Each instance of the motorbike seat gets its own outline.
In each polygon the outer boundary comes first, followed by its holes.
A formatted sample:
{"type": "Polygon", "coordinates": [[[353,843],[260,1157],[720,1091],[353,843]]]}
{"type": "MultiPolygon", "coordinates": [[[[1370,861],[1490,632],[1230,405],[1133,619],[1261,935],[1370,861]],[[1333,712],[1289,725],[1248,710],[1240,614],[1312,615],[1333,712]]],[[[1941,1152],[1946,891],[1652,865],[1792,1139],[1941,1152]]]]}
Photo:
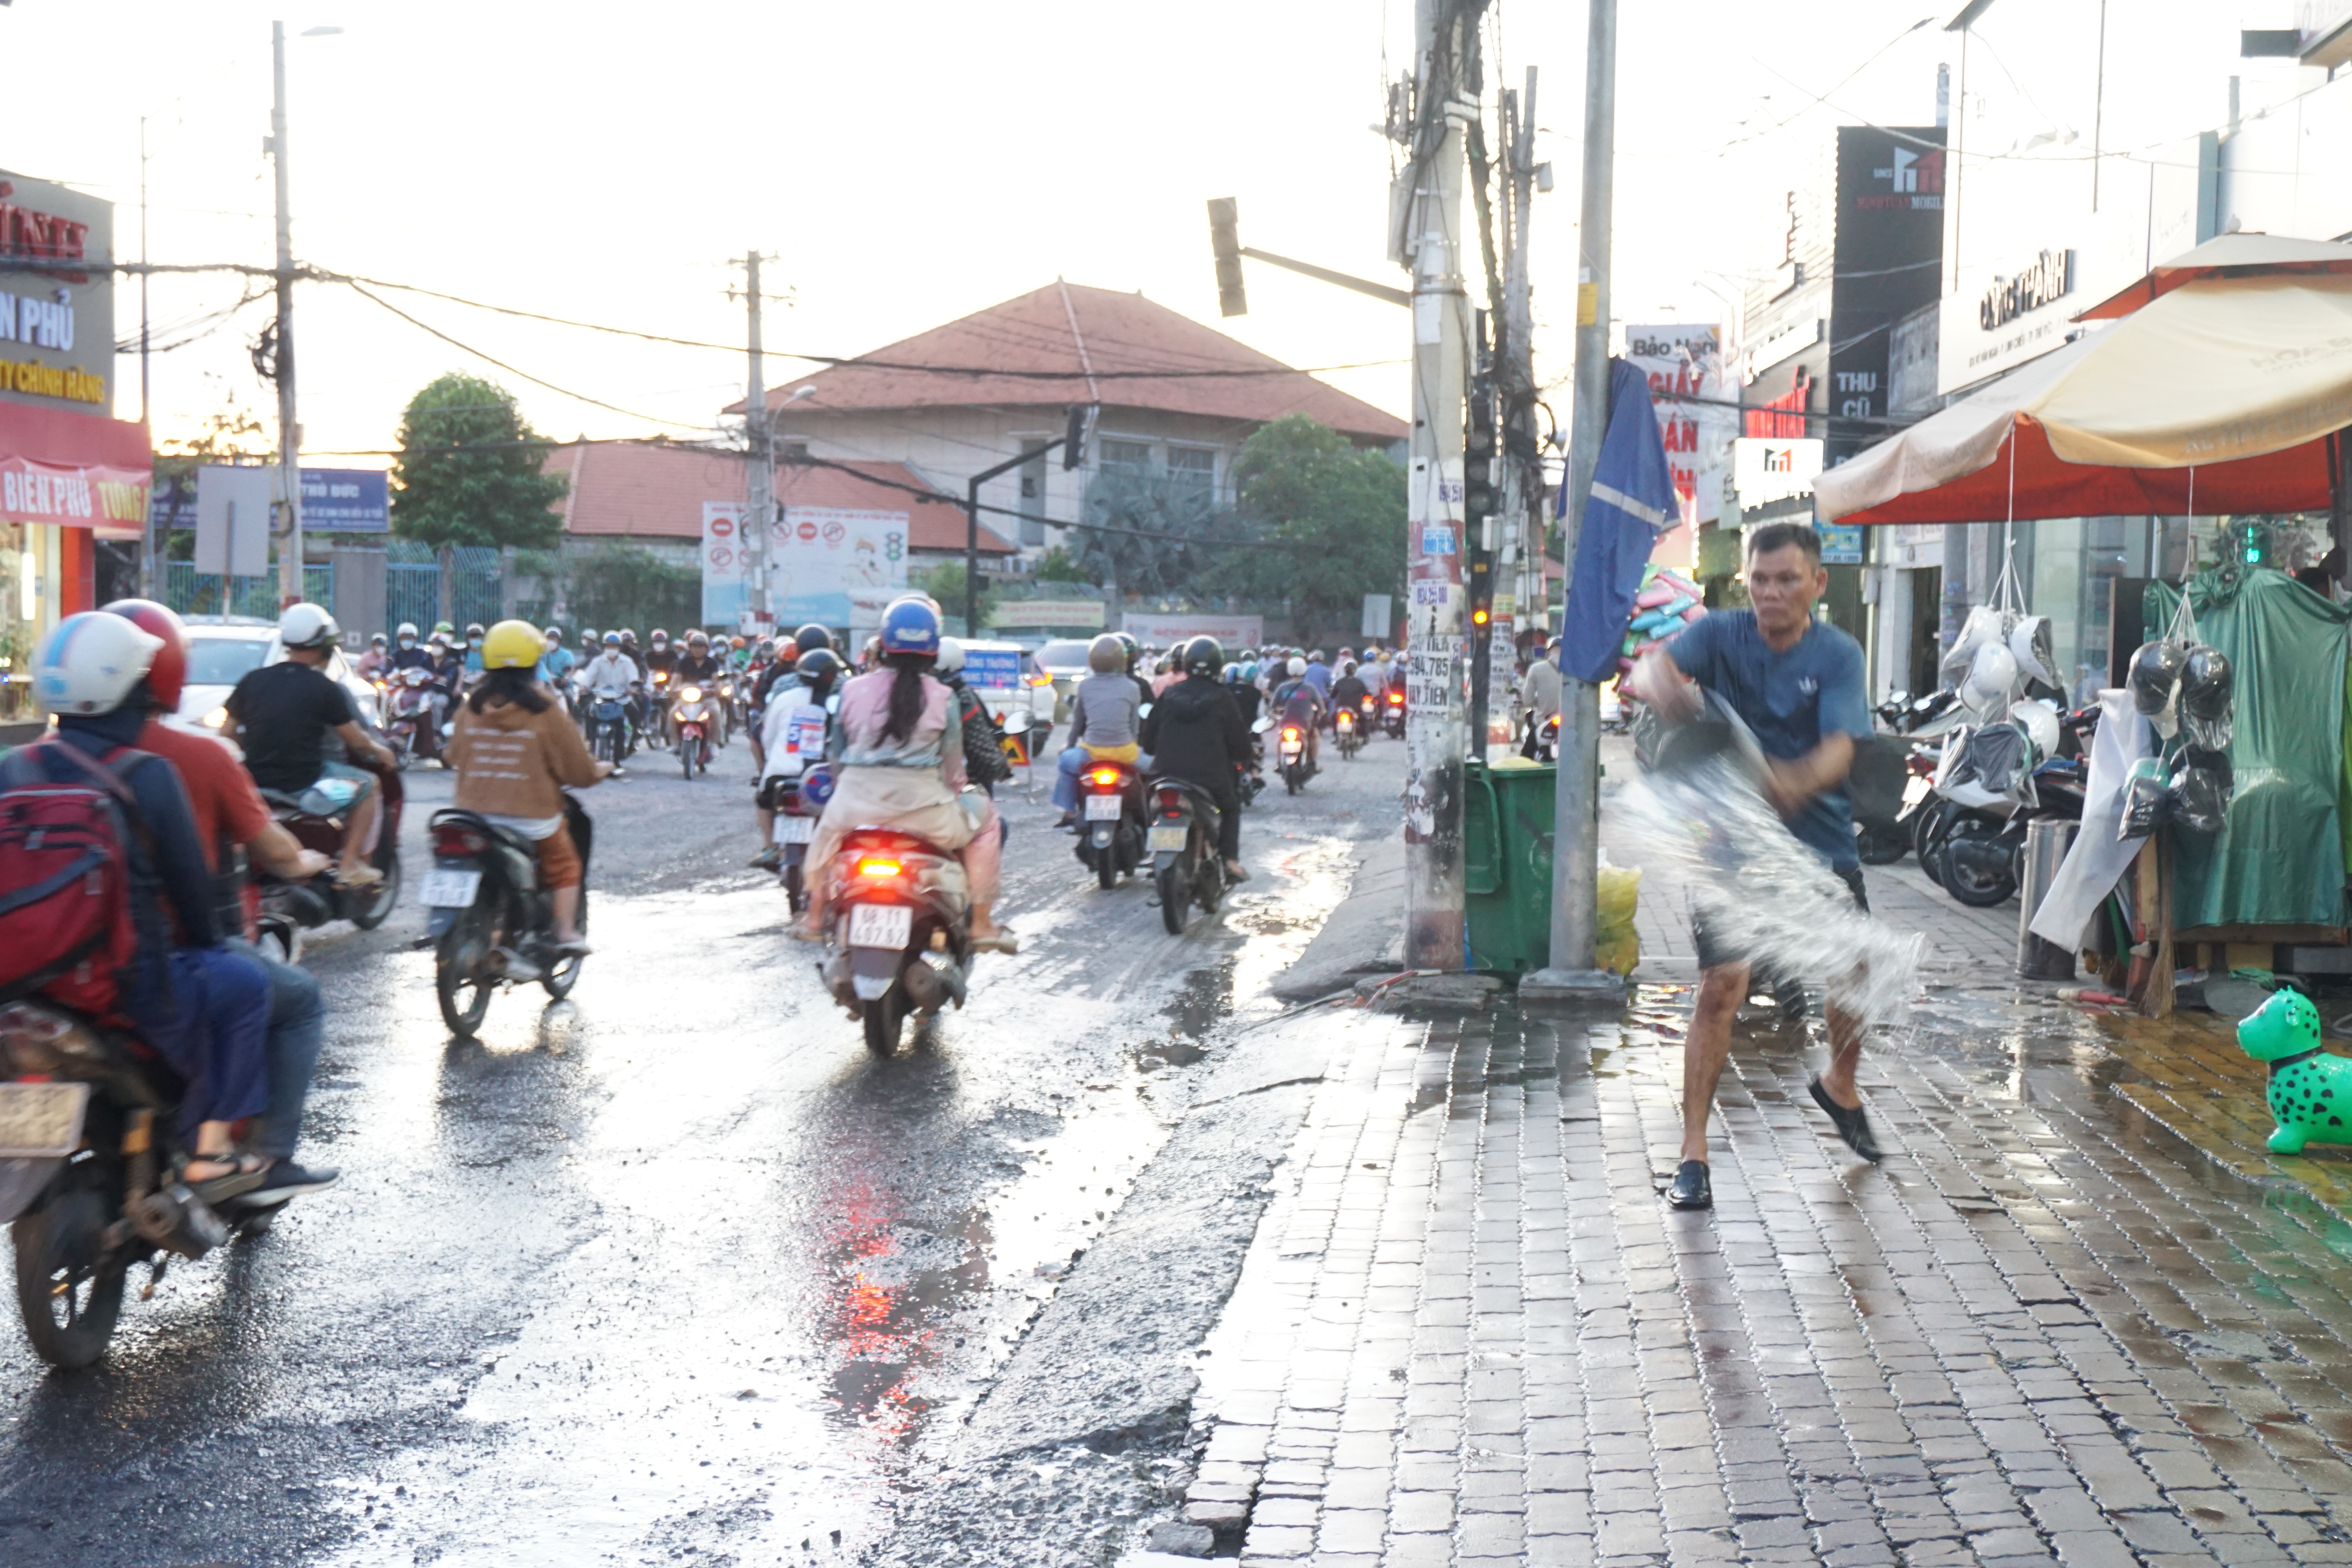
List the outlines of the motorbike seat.
{"type": "Polygon", "coordinates": [[[291,793],[257,786],[257,792],[267,804],[284,810],[300,812],[304,810],[299,792],[291,793]]]}

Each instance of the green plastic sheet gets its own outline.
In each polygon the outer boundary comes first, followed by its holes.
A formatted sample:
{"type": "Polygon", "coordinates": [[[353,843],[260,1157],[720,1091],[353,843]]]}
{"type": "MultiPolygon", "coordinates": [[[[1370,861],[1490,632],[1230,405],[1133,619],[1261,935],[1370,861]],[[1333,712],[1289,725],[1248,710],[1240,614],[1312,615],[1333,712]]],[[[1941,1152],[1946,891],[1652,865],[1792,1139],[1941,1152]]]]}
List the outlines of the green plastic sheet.
{"type": "MultiPolygon", "coordinates": [[[[2175,929],[2229,924],[2345,924],[2346,837],[2342,810],[2347,766],[2347,628],[2352,614],[2273,569],[2226,563],[2192,578],[2187,588],[2198,637],[2228,656],[2234,670],[2234,716],[2230,750],[2235,787],[2224,829],[2215,836],[2172,829],[2177,885],[2172,906],[2175,929]]],[[[2144,612],[2151,635],[2170,624],[2180,595],[2171,584],[2154,583],[2146,591],[2144,612]]]]}

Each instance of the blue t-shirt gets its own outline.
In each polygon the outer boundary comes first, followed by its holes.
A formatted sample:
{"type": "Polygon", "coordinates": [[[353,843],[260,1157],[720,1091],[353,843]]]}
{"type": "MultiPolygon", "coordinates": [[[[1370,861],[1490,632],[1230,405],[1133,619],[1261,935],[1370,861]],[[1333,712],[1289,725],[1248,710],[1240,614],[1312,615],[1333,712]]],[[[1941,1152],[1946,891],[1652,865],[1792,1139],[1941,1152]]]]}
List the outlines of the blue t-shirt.
{"type": "MultiPolygon", "coordinates": [[[[1794,647],[1777,654],[1763,640],[1751,610],[1712,611],[1672,639],[1664,648],[1681,672],[1717,695],[1748,725],[1767,757],[1795,761],[1815,751],[1825,734],[1842,733],[1862,740],[1873,732],[1867,702],[1863,650],[1853,638],[1832,625],[1815,620],[1794,647]]],[[[1858,866],[1849,798],[1842,784],[1813,797],[1788,823],[1793,834],[1839,869],[1858,866]]]]}

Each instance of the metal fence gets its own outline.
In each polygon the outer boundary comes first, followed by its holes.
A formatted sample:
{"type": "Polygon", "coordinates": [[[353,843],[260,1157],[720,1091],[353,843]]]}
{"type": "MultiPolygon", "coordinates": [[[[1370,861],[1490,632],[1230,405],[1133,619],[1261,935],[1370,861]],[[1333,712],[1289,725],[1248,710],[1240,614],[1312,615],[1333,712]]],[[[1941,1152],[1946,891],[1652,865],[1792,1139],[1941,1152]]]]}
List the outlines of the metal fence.
{"type": "MultiPolygon", "coordinates": [[[[387,626],[411,622],[425,631],[442,619],[438,556],[433,547],[416,542],[394,539],[387,542],[387,626]]],[[[458,628],[474,622],[487,626],[499,619],[502,602],[499,550],[488,547],[454,547],[453,612],[446,617],[458,628]]]]}
{"type": "MultiPolygon", "coordinates": [[[[276,574],[259,577],[229,577],[196,572],[194,562],[176,561],[165,563],[163,592],[165,605],[182,615],[248,616],[275,622],[279,613],[279,592],[276,574]]],[[[304,571],[304,596],[313,603],[327,604],[332,601],[334,577],[332,564],[306,564],[304,571]]]]}

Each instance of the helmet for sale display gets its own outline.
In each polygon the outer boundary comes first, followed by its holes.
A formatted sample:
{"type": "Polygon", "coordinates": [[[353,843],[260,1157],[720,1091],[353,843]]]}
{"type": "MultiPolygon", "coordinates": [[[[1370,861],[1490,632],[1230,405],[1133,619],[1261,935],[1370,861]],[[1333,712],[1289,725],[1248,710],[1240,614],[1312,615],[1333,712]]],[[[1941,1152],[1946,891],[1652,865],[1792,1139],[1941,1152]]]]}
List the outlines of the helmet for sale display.
{"type": "Polygon", "coordinates": [[[2193,644],[2186,651],[2179,699],[2180,710],[2188,716],[2210,721],[2223,721],[2231,715],[2233,679],[2231,662],[2220,650],[2203,644],[2193,644]]]}
{"type": "Polygon", "coordinates": [[[2049,620],[2047,616],[2027,616],[2020,618],[2010,631],[2007,645],[2020,670],[2029,678],[2046,685],[2058,685],[2049,620]]]}
{"type": "Polygon", "coordinates": [[[1214,677],[1223,666],[1223,649],[1216,638],[1204,635],[1191,639],[1181,650],[1183,672],[1190,676],[1214,677]]]}
{"type": "Polygon", "coordinates": [[[504,620],[498,623],[485,634],[481,647],[483,664],[486,669],[533,668],[546,651],[541,634],[527,622],[520,620],[504,620]]]}
{"type": "Polygon", "coordinates": [[[2009,717],[2017,723],[2032,742],[2034,764],[2053,758],[2060,744],[2062,730],[2058,716],[2052,705],[2043,700],[2035,700],[2017,702],[2009,710],[2009,717]]]}
{"type": "Polygon", "coordinates": [[[838,676],[845,668],[839,656],[827,647],[820,647],[800,653],[794,664],[794,671],[806,684],[817,685],[838,676]]]}
{"type": "Polygon", "coordinates": [[[809,623],[800,627],[791,639],[803,653],[814,649],[834,647],[832,634],[825,626],[815,623],[809,623]]]}
{"type": "Polygon", "coordinates": [[[2144,644],[2132,658],[2126,679],[2137,711],[2150,721],[2160,735],[2169,740],[2178,731],[2176,705],[2188,653],[2180,644],[2165,639],[2144,644]]]}
{"type": "Polygon", "coordinates": [[[2191,831],[2209,835],[2220,832],[2225,824],[2231,788],[2223,768],[2189,764],[2176,772],[2168,788],[2170,820],[2191,831]]]}
{"type": "Polygon", "coordinates": [[[964,649],[961,640],[953,637],[942,637],[940,642],[936,663],[936,670],[943,676],[957,673],[962,669],[964,662],[964,649]]]}
{"type": "Polygon", "coordinates": [[[1986,644],[1978,649],[1968,674],[1958,689],[1961,700],[1976,712],[1988,716],[2006,712],[2013,698],[2017,680],[2017,662],[2005,646],[1998,642],[1986,644]]]}
{"type": "Polygon", "coordinates": [[[2163,822],[2168,813],[2168,798],[2163,763],[2159,757],[2142,757],[2134,762],[2126,781],[2124,810],[2117,835],[2119,840],[2150,836],[2163,822]]]}
{"type": "Polygon", "coordinates": [[[879,635],[881,648],[885,654],[936,657],[941,637],[940,618],[937,611],[923,600],[908,597],[895,602],[886,608],[879,635]]]}
{"type": "Polygon", "coordinates": [[[187,637],[180,616],[163,605],[151,600],[132,598],[115,601],[102,607],[102,612],[124,617],[161,640],[162,646],[154,656],[147,675],[151,696],[159,708],[174,710],[180,703],[188,668],[187,637]]]}
{"type": "Polygon", "coordinates": [[[340,628],[333,616],[320,605],[303,601],[289,607],[281,615],[278,627],[280,638],[285,647],[325,650],[334,647],[340,637],[340,628]]]}
{"type": "Polygon", "coordinates": [[[117,710],[150,671],[165,641],[124,616],[92,611],[77,613],[63,619],[40,646],[35,658],[35,689],[42,704],[57,715],[99,715],[117,710]]]}

